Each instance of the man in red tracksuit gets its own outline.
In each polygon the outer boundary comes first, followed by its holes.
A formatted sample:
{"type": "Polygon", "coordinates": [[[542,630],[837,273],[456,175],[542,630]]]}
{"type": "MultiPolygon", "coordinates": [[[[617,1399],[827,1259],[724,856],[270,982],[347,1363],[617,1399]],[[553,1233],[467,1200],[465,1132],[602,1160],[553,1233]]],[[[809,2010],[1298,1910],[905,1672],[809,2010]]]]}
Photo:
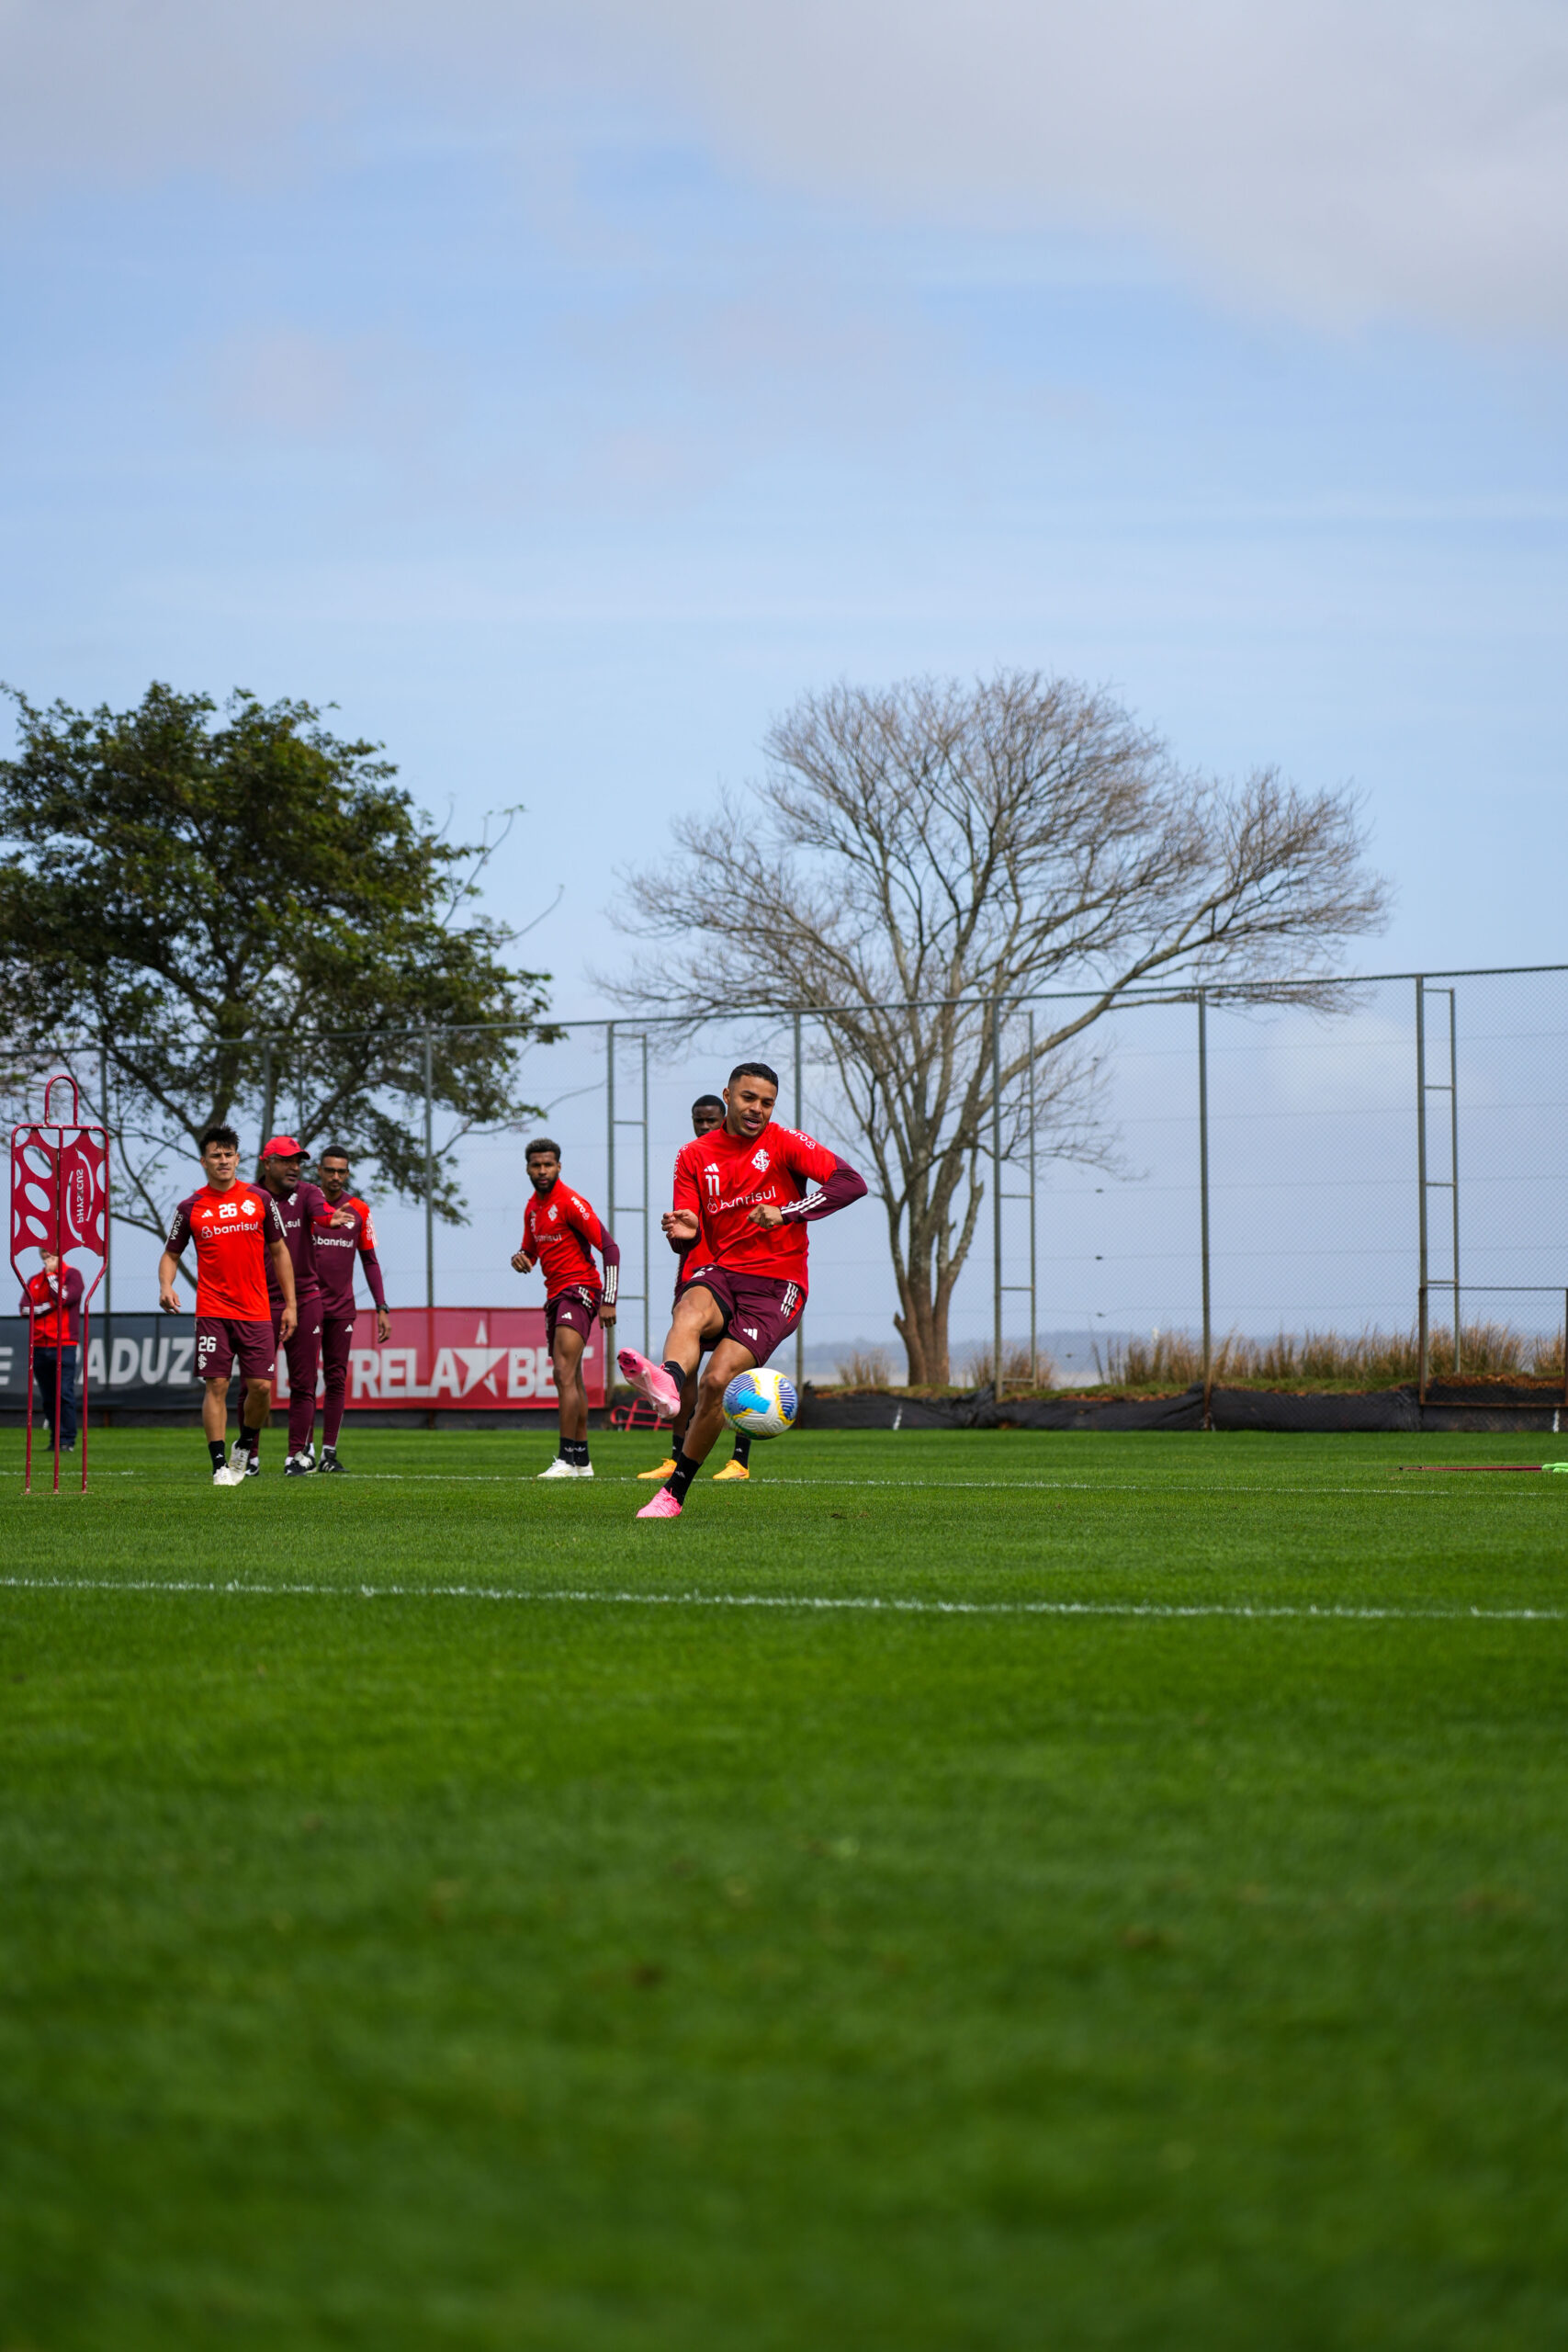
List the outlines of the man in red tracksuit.
{"type": "Polygon", "coordinates": [[[44,1419],[51,1430],[55,1428],[57,1385],[59,1408],[58,1441],[61,1453],[73,1451],[77,1433],[76,1376],[80,1308],[85,1283],[80,1271],[62,1262],[52,1251],[42,1252],[42,1271],[28,1281],[22,1303],[23,1313],[32,1316],[34,1379],[44,1419]]]}

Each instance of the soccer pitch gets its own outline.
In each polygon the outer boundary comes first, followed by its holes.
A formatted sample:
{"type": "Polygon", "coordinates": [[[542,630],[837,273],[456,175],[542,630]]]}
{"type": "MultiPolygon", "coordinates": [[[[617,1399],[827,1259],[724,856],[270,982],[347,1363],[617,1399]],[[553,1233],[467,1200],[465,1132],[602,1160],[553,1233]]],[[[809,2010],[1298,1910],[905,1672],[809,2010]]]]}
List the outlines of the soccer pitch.
{"type": "Polygon", "coordinates": [[[1398,1464],[1568,1454],[1551,1439],[803,1434],[756,1451],[750,1486],[699,1486],[679,1523],[635,1524],[647,1441],[596,1438],[594,1485],[534,1486],[554,1436],[349,1434],[346,1479],[284,1482],[276,1434],[263,1480],[214,1492],[199,1433],[95,1433],[89,1497],[21,1499],[17,1438],[0,1449],[0,2348],[6,2352],[477,2347],[518,2352],[955,2352],[955,2347],[1548,2347],[1567,2335],[1568,1479],[1409,1476],[1398,1464]]]}

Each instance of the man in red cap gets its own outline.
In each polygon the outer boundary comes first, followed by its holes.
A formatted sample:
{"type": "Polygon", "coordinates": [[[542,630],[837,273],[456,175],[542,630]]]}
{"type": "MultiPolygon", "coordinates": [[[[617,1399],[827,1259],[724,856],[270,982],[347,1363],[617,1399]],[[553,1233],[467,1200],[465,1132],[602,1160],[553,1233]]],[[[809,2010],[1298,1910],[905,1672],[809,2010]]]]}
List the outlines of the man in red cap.
{"type": "MultiPolygon", "coordinates": [[[[284,1475],[295,1477],[314,1474],[317,1467],[312,1443],[321,1338],[322,1303],[313,1240],[313,1225],[353,1226],[352,1216],[333,1206],[318,1186],[300,1178],[305,1148],[291,1136],[278,1134],[263,1146],[258,1180],[271,1196],[293,1268],[297,1323],[293,1334],[283,1342],[289,1378],[288,1450],[284,1475]]],[[[267,1267],[269,1299],[275,1337],[279,1337],[285,1300],[270,1259],[267,1267]]],[[[251,1458],[259,1464],[259,1432],[251,1458]]]]}

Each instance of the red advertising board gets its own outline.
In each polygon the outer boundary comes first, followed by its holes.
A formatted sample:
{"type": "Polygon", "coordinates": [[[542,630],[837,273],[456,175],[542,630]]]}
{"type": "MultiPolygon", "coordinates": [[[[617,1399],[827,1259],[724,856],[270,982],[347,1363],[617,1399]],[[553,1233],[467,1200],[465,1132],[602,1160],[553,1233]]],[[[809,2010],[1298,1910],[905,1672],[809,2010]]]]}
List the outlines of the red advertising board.
{"type": "MultiPolygon", "coordinates": [[[[348,1410],[554,1410],[558,1407],[542,1308],[393,1308],[390,1338],[378,1342],[374,1310],[359,1311],[350,1359],[347,1400],[348,1410]]],[[[604,1332],[596,1324],[584,1351],[583,1374],[589,1404],[600,1407],[605,1399],[604,1332]]],[[[288,1403],[288,1392],[284,1351],[278,1350],[274,1402],[288,1403]]]]}

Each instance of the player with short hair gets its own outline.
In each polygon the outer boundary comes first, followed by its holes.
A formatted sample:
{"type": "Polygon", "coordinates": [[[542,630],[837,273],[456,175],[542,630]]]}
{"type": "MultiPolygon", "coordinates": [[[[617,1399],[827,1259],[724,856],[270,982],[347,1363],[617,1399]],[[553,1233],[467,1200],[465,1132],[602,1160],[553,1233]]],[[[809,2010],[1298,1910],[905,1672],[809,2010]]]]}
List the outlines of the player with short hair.
{"type": "Polygon", "coordinates": [[[672,1416],[686,1375],[708,1345],[713,1351],[701,1376],[698,1405],[669,1481],[637,1516],[667,1519],[680,1515],[687,1491],[722,1424],[724,1390],[737,1374],[762,1364],[793,1329],[805,1305],[807,1286],[807,1220],[835,1213],[867,1193],[866,1182],[847,1162],[808,1136],[773,1125],[779,1079],[760,1060],[737,1066],[725,1091],[726,1116],[723,1125],[682,1147],[676,1161],[672,1208],[661,1220],[668,1238],[694,1241],[660,1366],[628,1349],[620,1352],[620,1369],[634,1389],[672,1416]]]}
{"type": "Polygon", "coordinates": [[[559,1403],[559,1453],[539,1476],[546,1479],[593,1477],[588,1445],[588,1406],[581,1373],[582,1353],[597,1315],[607,1336],[615,1322],[620,1251],[589,1203],[560,1182],[560,1146],[548,1137],[538,1137],[525,1148],[525,1165],[534,1193],[526,1207],[522,1242],[510,1263],[523,1274],[541,1264],[545,1274],[547,1330],[559,1403]],[[591,1252],[598,1250],[604,1262],[602,1285],[591,1252]]]}
{"type": "Polygon", "coordinates": [[[174,1283],[184,1249],[193,1242],[197,1251],[196,1351],[198,1374],[204,1382],[203,1423],[212,1462],[214,1486],[243,1485],[269,1406],[277,1342],[268,1298],[269,1275],[283,1300],[276,1333],[287,1342],[297,1324],[293,1265],[276,1202],[265,1186],[238,1181],[239,1136],[228,1125],[213,1125],[200,1137],[200,1157],[207,1182],[178,1204],[158,1269],[160,1306],[169,1315],[183,1312],[174,1283]],[[243,1380],[242,1423],[231,1461],[225,1458],[228,1385],[237,1359],[243,1380]]]}
{"type": "MultiPolygon", "coordinates": [[[[690,1108],[694,1137],[700,1138],[723,1123],[726,1106],[721,1096],[710,1093],[698,1096],[690,1108]]],[[[750,1458],[752,1438],[748,1431],[736,1430],[732,1459],[713,1476],[716,1483],[739,1482],[750,1479],[750,1458]]],[[[698,1373],[694,1366],[682,1384],[681,1404],[671,1431],[673,1445],[679,1451],[697,1404],[698,1373]]],[[[670,1240],[681,1261],[674,1290],[677,1302],[685,1274],[685,1268],[698,1238],[694,1237],[670,1240]]],[[[675,1469],[675,1453],[667,1455],[657,1467],[637,1475],[641,1481],[665,1482],[675,1469]]]]}
{"type": "MultiPolygon", "coordinates": [[[[304,1148],[292,1136],[274,1136],[263,1148],[258,1178],[274,1198],[293,1269],[298,1325],[284,1343],[289,1380],[288,1476],[313,1476],[317,1468],[313,1449],[316,1385],[320,1363],[322,1314],[321,1295],[315,1253],[315,1231],[319,1221],[347,1229],[354,1222],[346,1210],[332,1208],[319,1186],[301,1179],[304,1148]]],[[[284,1297],[269,1267],[268,1286],[273,1329],[278,1336],[284,1297]]],[[[259,1437],[253,1450],[253,1460],[259,1465],[259,1437]]]]}
{"type": "Polygon", "coordinates": [[[321,1474],[344,1475],[336,1447],[345,1408],[349,1361],[357,1310],[355,1300],[355,1272],[356,1261],[363,1268],[377,1312],[377,1341],[386,1344],[391,1329],[370,1209],[365,1200],[349,1191],[351,1163],[345,1151],[334,1146],[319,1156],[319,1186],[329,1208],[341,1216],[315,1219],[312,1237],[321,1304],[321,1353],[324,1385],[321,1474]]]}

